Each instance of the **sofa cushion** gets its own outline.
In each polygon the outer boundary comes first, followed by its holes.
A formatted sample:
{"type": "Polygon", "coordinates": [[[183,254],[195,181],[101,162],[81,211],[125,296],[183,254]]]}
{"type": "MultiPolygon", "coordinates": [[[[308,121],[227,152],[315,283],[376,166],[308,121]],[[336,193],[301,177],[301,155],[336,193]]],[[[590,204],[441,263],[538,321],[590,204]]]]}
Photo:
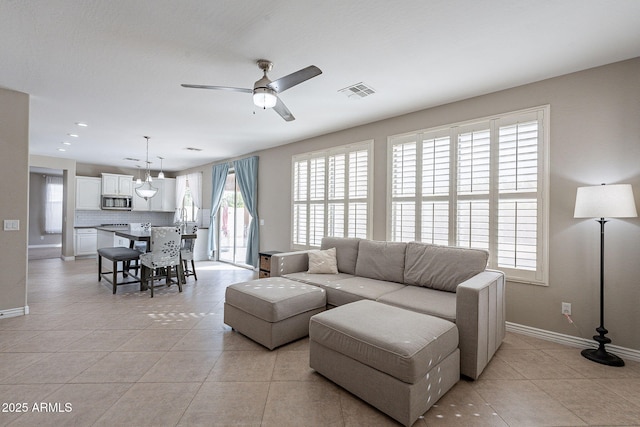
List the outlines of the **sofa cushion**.
{"type": "Polygon", "coordinates": [[[301,282],[313,285],[323,286],[330,282],[356,277],[352,275],[346,273],[330,274],[316,274],[305,272],[298,272],[296,273],[289,273],[282,277],[301,282]]]}
{"type": "Polygon", "coordinates": [[[336,256],[336,248],[332,248],[325,250],[312,250],[308,252],[309,266],[308,273],[317,274],[338,274],[338,270],[336,256]]]}
{"type": "Polygon", "coordinates": [[[361,240],[358,251],[358,255],[355,272],[356,275],[373,279],[390,281],[399,283],[403,283],[404,277],[405,257],[406,243],[400,242],[387,242],[381,241],[361,240]]]}
{"type": "Polygon", "coordinates": [[[404,283],[411,285],[421,286],[455,293],[457,285],[461,283],[486,269],[489,254],[485,250],[443,246],[427,244],[416,242],[409,242],[407,246],[404,273],[404,283]]]}
{"type": "Polygon", "coordinates": [[[354,277],[341,280],[328,281],[323,284],[316,284],[326,290],[327,296],[327,305],[338,306],[365,299],[370,300],[375,300],[388,293],[402,288],[407,286],[397,283],[361,277],[354,277]]]}
{"type": "Polygon", "coordinates": [[[416,286],[406,286],[401,289],[380,296],[376,301],[417,312],[434,316],[456,323],[456,307],[457,297],[456,293],[447,292],[416,286]]]}
{"type": "Polygon", "coordinates": [[[350,274],[355,274],[356,262],[358,255],[358,250],[360,239],[355,238],[324,237],[321,242],[321,249],[324,250],[331,248],[336,248],[336,254],[338,270],[340,272],[350,274]]]}

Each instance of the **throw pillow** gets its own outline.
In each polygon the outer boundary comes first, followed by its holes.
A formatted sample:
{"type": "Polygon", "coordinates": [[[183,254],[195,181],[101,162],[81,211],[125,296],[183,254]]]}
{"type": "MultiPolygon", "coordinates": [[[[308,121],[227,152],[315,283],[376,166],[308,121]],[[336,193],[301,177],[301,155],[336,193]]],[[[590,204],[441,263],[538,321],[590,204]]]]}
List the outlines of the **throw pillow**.
{"type": "Polygon", "coordinates": [[[338,274],[336,255],[336,248],[331,248],[326,250],[313,250],[308,252],[309,266],[308,273],[323,274],[338,274]]]}

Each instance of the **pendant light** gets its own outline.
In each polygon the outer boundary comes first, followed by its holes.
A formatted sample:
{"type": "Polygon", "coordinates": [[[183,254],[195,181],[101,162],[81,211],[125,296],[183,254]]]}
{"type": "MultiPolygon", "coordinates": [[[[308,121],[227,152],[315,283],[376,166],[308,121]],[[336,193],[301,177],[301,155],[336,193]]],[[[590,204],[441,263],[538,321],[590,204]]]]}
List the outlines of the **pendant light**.
{"type": "Polygon", "coordinates": [[[159,179],[163,179],[165,178],[162,165],[163,163],[163,157],[158,156],[158,157],[160,160],[161,171],[159,173],[157,178],[159,179]]]}
{"type": "Polygon", "coordinates": [[[143,136],[146,140],[146,176],[144,182],[141,186],[135,188],[135,191],[138,196],[146,200],[153,197],[158,193],[158,189],[151,185],[152,180],[149,167],[150,163],[148,159],[149,145],[149,136],[143,136]]]}
{"type": "Polygon", "coordinates": [[[140,185],[142,184],[141,173],[140,168],[142,167],[140,165],[136,165],[138,169],[137,178],[136,180],[135,178],[135,183],[136,185],[140,185]]]}

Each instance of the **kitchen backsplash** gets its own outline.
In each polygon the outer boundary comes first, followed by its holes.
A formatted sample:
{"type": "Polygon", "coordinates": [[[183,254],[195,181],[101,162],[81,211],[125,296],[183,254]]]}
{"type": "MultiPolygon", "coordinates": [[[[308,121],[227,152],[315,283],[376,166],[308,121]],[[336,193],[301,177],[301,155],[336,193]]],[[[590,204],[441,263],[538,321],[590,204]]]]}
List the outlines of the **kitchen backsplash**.
{"type": "Polygon", "coordinates": [[[103,224],[118,224],[141,223],[149,222],[154,225],[169,225],[174,223],[174,214],[169,212],[152,212],[130,211],[89,210],[75,210],[75,217],[74,226],[78,227],[95,226],[103,224]]]}

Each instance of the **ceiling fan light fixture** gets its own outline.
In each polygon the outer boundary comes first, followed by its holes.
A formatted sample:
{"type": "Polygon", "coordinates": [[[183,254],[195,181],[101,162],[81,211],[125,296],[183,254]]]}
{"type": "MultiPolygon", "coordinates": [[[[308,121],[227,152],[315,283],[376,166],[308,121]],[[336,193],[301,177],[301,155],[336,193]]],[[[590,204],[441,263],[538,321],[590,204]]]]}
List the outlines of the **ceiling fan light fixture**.
{"type": "Polygon", "coordinates": [[[253,97],[253,101],[256,106],[264,109],[276,107],[275,106],[277,102],[277,97],[274,90],[266,87],[259,87],[254,89],[253,97]]]}

